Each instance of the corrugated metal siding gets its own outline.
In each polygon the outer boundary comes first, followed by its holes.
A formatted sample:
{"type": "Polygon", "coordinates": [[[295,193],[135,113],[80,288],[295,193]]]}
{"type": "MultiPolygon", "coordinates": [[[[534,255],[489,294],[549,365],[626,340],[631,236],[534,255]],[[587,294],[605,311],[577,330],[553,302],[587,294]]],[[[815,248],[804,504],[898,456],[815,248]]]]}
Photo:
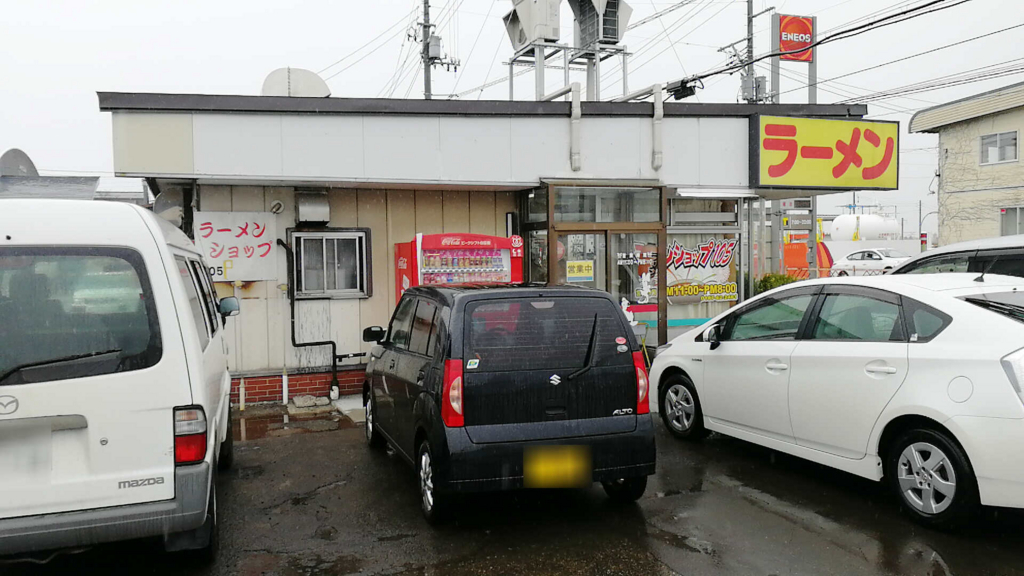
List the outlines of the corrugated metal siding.
{"type": "MultiPolygon", "coordinates": [[[[296,302],[297,336],[300,342],[331,340],[337,342],[339,353],[369,351],[370,345],[361,342],[362,328],[373,325],[387,326],[395,301],[393,245],[413,239],[415,233],[456,233],[477,232],[503,236],[505,232],[505,213],[515,210],[515,194],[507,192],[494,192],[382,190],[331,190],[331,227],[365,227],[371,229],[373,294],[370,299],[300,301],[296,302]]],[[[242,300],[242,314],[228,322],[225,335],[229,343],[229,369],[235,373],[262,373],[279,371],[285,362],[289,369],[315,369],[330,365],[329,347],[295,348],[291,346],[288,303],[279,287],[287,283],[285,257],[279,259],[279,279],[271,282],[245,282],[241,288],[228,283],[217,283],[218,295],[238,295],[242,300]]],[[[268,211],[274,199],[285,203],[285,210],[277,216],[278,236],[286,240],[288,228],[294,225],[294,192],[292,188],[276,187],[201,185],[200,206],[203,211],[268,211]]],[[[359,364],[363,359],[354,359],[343,364],[359,364]]]]}
{"type": "Polygon", "coordinates": [[[926,132],[955,123],[1024,106],[1024,83],[997,91],[972,97],[923,110],[911,118],[910,132],[926,132]]]}

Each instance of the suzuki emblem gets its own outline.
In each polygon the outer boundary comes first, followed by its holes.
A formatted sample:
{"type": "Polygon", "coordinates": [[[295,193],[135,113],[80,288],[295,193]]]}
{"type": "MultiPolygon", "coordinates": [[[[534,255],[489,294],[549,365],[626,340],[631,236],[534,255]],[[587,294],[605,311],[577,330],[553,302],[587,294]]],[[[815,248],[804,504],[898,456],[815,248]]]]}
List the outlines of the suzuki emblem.
{"type": "Polygon", "coordinates": [[[553,385],[558,386],[561,382],[561,377],[556,374],[557,375],[553,375],[549,378],[549,382],[553,385]]]}
{"type": "Polygon", "coordinates": [[[19,400],[12,396],[0,396],[0,415],[9,415],[15,413],[19,407],[19,400]]]}

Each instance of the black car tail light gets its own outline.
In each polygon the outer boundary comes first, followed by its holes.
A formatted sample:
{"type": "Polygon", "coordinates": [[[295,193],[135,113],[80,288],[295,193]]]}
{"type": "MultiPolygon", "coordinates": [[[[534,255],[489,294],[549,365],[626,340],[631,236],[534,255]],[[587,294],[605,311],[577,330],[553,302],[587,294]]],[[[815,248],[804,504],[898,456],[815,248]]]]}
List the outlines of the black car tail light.
{"type": "Polygon", "coordinates": [[[445,362],[444,384],[441,403],[442,420],[447,427],[464,427],[463,400],[463,365],[461,360],[450,359],[445,362]]]}
{"type": "Polygon", "coordinates": [[[649,406],[649,381],[642,352],[636,350],[632,355],[636,374],[637,390],[637,414],[648,414],[650,409],[649,406]]]}

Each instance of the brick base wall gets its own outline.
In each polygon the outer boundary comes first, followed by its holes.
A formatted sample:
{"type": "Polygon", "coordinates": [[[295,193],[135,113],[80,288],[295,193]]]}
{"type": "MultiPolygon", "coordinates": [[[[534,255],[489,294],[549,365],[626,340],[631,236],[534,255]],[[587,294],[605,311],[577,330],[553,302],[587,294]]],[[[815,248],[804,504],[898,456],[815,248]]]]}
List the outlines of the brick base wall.
{"type": "MultiPolygon", "coordinates": [[[[272,376],[245,377],[246,403],[273,402],[282,402],[282,376],[280,374],[272,376]]],[[[331,372],[318,373],[289,374],[289,399],[302,395],[328,396],[332,377],[331,372]]],[[[338,380],[342,395],[361,393],[365,375],[363,367],[355,369],[338,369],[338,380]]],[[[239,403],[240,378],[233,378],[230,399],[233,406],[239,403]]]]}

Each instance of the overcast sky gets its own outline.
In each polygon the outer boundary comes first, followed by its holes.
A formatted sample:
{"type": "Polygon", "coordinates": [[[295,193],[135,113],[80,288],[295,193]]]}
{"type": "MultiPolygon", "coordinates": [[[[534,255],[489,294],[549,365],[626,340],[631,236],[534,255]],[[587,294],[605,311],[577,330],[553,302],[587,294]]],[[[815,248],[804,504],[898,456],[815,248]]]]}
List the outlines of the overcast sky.
{"type": "MultiPolygon", "coordinates": [[[[44,174],[111,173],[111,117],[98,111],[95,91],[156,92],[257,95],[267,73],[283,65],[321,71],[336,97],[422,97],[422,82],[404,30],[415,22],[422,0],[181,1],[162,3],[115,0],[37,0],[7,3],[0,24],[0,152],[16,146],[27,152],[44,174]],[[352,52],[377,37],[365,50],[352,52]]],[[[745,37],[745,1],[692,0],[687,6],[628,32],[624,42],[631,52],[629,85],[634,88],[712,69],[727,60],[717,47],[745,37]]],[[[818,48],[819,79],[826,79],[1024,22],[1024,3],[1020,0],[972,0],[964,5],[818,48]]],[[[511,0],[432,0],[432,12],[447,53],[463,62],[457,73],[434,70],[435,94],[461,93],[507,75],[506,61],[512,51],[500,17],[511,9],[511,0]]],[[[934,196],[927,196],[936,168],[935,135],[906,135],[910,113],[894,112],[917,109],[1024,80],[1024,74],[936,90],[870,104],[870,115],[902,123],[900,191],[859,194],[860,203],[885,205],[906,219],[907,233],[917,230],[917,201],[925,200],[925,213],[935,209],[934,196]]],[[[832,102],[1023,57],[1024,27],[958,46],[822,85],[818,102],[832,102]]],[[[756,10],[775,5],[783,14],[818,15],[819,31],[826,31],[895,5],[917,6],[923,0],[755,0],[756,10]]],[[[700,102],[736,102],[740,76],[724,75],[710,80],[698,95],[700,102]]],[[[634,22],[678,3],[666,0],[631,0],[634,22]]],[[[605,98],[622,91],[617,66],[604,66],[603,93],[605,98]]],[[[797,87],[807,65],[783,64],[783,92],[797,87]]],[[[461,96],[466,99],[507,99],[507,83],[461,96]]],[[[841,213],[851,194],[839,194],[822,199],[822,213],[841,213]]],[[[769,49],[769,17],[763,16],[756,27],[757,54],[769,49]]],[[[517,97],[533,97],[532,78],[529,74],[516,79],[517,97]]],[[[562,4],[562,40],[572,41],[571,10],[562,4]]],[[[805,102],[806,91],[784,93],[783,102],[805,102]]],[[[548,73],[549,91],[561,85],[561,73],[548,73]]],[[[935,216],[926,219],[925,230],[935,231],[935,216]]]]}

